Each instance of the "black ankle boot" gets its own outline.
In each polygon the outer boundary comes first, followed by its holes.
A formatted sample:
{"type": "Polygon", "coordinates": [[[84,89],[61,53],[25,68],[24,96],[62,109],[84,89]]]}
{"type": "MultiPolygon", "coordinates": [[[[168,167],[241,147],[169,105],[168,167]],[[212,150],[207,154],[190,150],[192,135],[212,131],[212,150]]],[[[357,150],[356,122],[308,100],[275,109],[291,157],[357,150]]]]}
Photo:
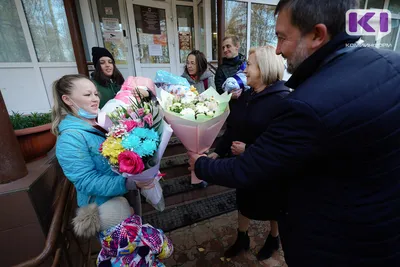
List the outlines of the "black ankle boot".
{"type": "Polygon", "coordinates": [[[242,232],[238,230],[237,238],[235,242],[224,254],[225,257],[227,258],[231,258],[237,256],[241,251],[245,250],[245,251],[249,250],[250,240],[247,230],[246,232],[242,232]]]}
{"type": "Polygon", "coordinates": [[[271,236],[273,235],[268,235],[264,245],[258,253],[257,255],[257,259],[260,261],[262,261],[271,257],[274,252],[275,251],[279,249],[279,236],[275,237],[271,236]]]}

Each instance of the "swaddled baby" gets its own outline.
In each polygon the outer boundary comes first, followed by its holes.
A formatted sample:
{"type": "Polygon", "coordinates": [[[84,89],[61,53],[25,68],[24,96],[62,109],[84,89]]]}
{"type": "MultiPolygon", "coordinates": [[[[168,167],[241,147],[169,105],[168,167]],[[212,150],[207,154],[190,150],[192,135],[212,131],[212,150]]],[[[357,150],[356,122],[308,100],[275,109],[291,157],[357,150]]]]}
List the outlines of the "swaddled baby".
{"type": "Polygon", "coordinates": [[[226,79],[222,86],[223,90],[229,93],[233,91],[234,90],[245,90],[243,91],[250,89],[250,88],[247,84],[247,80],[246,75],[242,72],[244,71],[246,67],[246,63],[244,62],[239,68],[238,72],[234,75],[233,76],[226,79]]]}
{"type": "Polygon", "coordinates": [[[154,267],[160,267],[165,266],[160,260],[167,258],[173,253],[173,246],[171,240],[167,238],[163,231],[148,224],[142,224],[141,216],[135,215],[127,200],[123,197],[115,197],[101,205],[93,204],[83,207],[78,210],[77,215],[73,220],[74,230],[78,236],[87,237],[91,237],[97,234],[100,240],[102,248],[97,259],[97,266],[101,266],[118,267],[122,266],[135,267],[149,266],[154,267]]]}

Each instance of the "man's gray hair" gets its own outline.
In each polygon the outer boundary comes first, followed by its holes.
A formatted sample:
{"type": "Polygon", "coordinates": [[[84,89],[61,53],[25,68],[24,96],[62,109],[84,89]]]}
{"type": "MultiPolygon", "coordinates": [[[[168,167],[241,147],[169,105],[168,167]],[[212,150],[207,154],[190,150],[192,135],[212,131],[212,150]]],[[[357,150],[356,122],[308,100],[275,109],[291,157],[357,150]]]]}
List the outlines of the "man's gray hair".
{"type": "Polygon", "coordinates": [[[345,32],[345,14],[350,9],[355,9],[359,8],[359,0],[280,0],[275,10],[275,16],[281,11],[285,9],[289,10],[291,14],[291,24],[299,28],[299,29],[303,35],[309,33],[316,24],[324,24],[327,28],[328,32],[332,38],[341,32],[345,32]]]}

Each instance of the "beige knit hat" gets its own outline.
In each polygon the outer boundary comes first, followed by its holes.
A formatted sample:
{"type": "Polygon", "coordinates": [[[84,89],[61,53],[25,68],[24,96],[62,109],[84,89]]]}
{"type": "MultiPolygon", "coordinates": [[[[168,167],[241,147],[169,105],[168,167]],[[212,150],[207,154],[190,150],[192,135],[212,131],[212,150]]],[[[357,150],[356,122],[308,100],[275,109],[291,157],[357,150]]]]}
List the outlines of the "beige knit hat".
{"type": "Polygon", "coordinates": [[[73,220],[74,230],[77,236],[90,237],[95,236],[99,232],[110,228],[117,225],[132,215],[132,209],[129,204],[127,200],[123,197],[116,197],[111,199],[99,206],[95,203],[79,208],[77,212],[77,216],[73,220]]]}

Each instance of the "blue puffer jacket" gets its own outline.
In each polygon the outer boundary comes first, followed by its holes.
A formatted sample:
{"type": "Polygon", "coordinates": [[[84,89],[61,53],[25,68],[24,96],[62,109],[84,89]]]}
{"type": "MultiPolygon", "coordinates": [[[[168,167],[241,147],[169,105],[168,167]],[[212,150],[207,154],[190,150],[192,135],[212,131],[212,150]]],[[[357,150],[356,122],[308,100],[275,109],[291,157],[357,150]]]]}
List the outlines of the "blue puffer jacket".
{"type": "Polygon", "coordinates": [[[290,267],[367,266],[400,266],[400,75],[400,54],[391,51],[380,49],[346,47],[346,43],[356,41],[343,33],[315,52],[300,65],[285,85],[296,90],[281,101],[271,122],[264,133],[240,157],[215,161],[203,156],[196,162],[195,171],[199,178],[216,184],[239,188],[267,188],[277,180],[283,183],[279,201],[285,205],[279,221],[279,229],[286,261],[290,267]]]}
{"type": "Polygon", "coordinates": [[[71,115],[67,115],[61,122],[59,126],[60,135],[58,137],[56,148],[56,156],[66,176],[75,186],[77,193],[78,206],[82,206],[86,205],[90,202],[95,202],[100,205],[112,197],[123,195],[127,192],[125,184],[125,178],[113,172],[110,167],[106,159],[102,157],[99,151],[99,147],[105,139],[105,134],[94,128],[88,123],[81,119],[71,115]]]}

